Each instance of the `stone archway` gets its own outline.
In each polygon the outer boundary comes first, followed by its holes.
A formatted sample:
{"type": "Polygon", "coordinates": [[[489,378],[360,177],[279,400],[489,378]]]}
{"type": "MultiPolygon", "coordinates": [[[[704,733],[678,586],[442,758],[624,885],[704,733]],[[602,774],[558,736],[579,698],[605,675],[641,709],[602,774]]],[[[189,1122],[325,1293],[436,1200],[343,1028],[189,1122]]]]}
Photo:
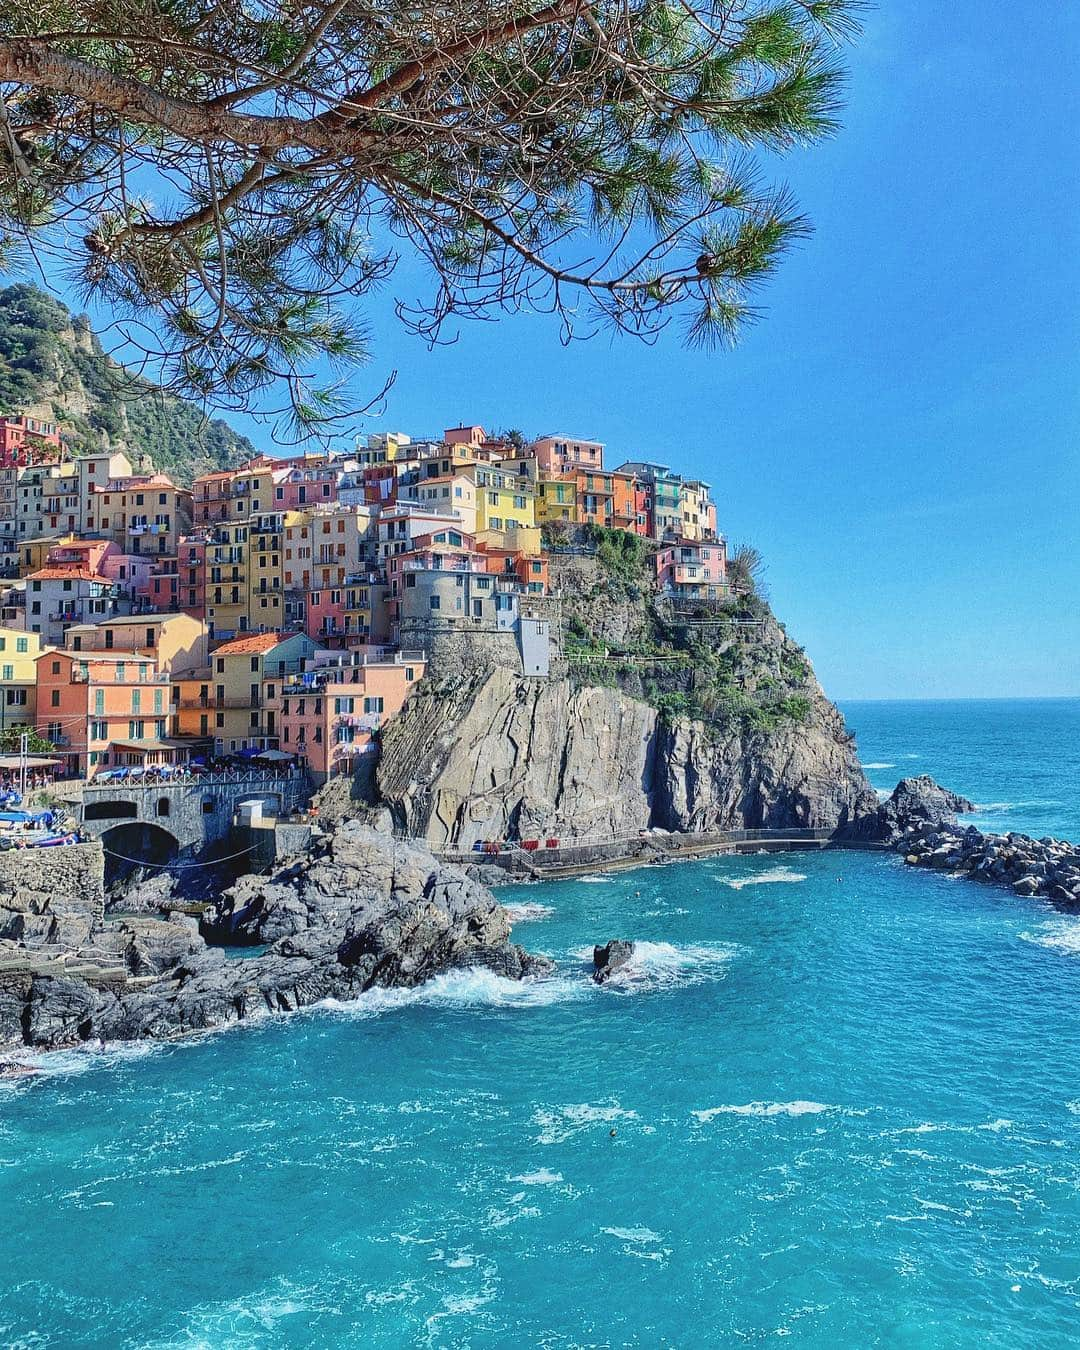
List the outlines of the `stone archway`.
{"type": "Polygon", "coordinates": [[[147,875],[154,875],[166,864],[172,862],[180,852],[180,843],[174,834],[159,825],[145,822],[125,821],[106,830],[99,835],[105,854],[105,882],[108,887],[135,875],[144,869],[147,875]]]}

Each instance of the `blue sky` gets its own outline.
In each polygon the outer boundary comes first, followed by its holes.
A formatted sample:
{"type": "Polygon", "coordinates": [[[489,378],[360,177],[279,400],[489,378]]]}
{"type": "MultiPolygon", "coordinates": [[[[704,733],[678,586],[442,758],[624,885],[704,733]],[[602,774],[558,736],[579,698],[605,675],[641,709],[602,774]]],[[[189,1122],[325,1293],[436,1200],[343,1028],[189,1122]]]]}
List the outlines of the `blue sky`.
{"type": "Polygon", "coordinates": [[[652,348],[605,336],[563,349],[552,320],[531,315],[463,328],[457,345],[430,352],[392,319],[392,297],[425,290],[423,276],[403,265],[371,312],[376,358],[361,382],[375,388],[392,368],[399,373],[380,427],[425,434],[459,422],[568,432],[607,441],[613,461],[651,455],[713,482],[721,527],[731,541],[751,540],[765,553],[774,608],[809,653],[827,691],[836,698],[1080,695],[1080,467],[1078,463],[1080,332],[1080,94],[1080,11],[1068,4],[987,5],[984,0],[882,0],[850,58],[852,78],[843,132],[831,142],[787,159],[781,170],[815,224],[816,234],[789,258],[763,298],[767,314],[733,353],[688,353],[673,332],[652,348]]]}

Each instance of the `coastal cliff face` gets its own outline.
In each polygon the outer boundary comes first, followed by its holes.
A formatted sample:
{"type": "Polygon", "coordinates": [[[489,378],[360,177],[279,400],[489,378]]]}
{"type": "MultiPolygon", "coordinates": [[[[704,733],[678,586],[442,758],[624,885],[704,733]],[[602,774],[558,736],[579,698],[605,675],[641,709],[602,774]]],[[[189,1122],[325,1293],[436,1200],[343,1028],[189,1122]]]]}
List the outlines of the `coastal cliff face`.
{"type": "Polygon", "coordinates": [[[506,669],[462,673],[423,685],[384,733],[377,785],[398,830],[440,848],[469,847],[478,839],[633,835],[648,826],[679,830],[774,827],[845,828],[877,809],[877,799],[863,774],[841,716],[822,692],[804,656],[769,615],[751,635],[726,636],[709,647],[710,658],[738,674],[724,685],[726,700],[711,717],[693,715],[709,707],[717,688],[704,660],[626,663],[610,684],[590,683],[598,671],[607,678],[612,664],[571,663],[569,674],[548,680],[525,679],[506,669]]]}

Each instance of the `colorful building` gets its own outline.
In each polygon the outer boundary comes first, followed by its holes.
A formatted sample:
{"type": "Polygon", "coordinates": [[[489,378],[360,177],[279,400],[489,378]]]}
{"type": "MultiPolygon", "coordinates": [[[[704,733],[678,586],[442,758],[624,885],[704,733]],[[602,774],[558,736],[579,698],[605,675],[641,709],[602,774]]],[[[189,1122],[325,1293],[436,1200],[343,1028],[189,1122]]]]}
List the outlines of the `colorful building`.
{"type": "Polygon", "coordinates": [[[131,653],[45,651],[38,656],[36,729],[57,747],[57,756],[63,760],[70,776],[92,776],[105,767],[174,763],[187,757],[188,747],[167,737],[170,714],[170,677],[159,671],[154,662],[131,653]]]}
{"type": "Polygon", "coordinates": [[[65,631],[74,624],[94,623],[131,612],[132,600],[119,583],[100,573],[79,568],[42,568],[27,577],[26,604],[26,631],[40,634],[43,642],[52,645],[63,645],[65,631]]]}
{"type": "Polygon", "coordinates": [[[560,435],[545,435],[534,441],[531,447],[541,472],[548,475],[557,475],[573,469],[599,471],[603,469],[603,443],[560,435]]]}
{"type": "Polygon", "coordinates": [[[36,714],[37,659],[41,652],[40,635],[4,627],[0,631],[0,732],[12,726],[34,726],[36,714]]]}
{"type": "Polygon", "coordinates": [[[662,592],[672,598],[694,601],[723,600],[731,594],[726,577],[726,543],[723,539],[705,540],[682,539],[664,544],[658,549],[655,560],[658,584],[662,592]]]}
{"type": "Polygon", "coordinates": [[[412,688],[425,675],[426,663],[421,653],[398,653],[390,659],[338,664],[312,664],[303,672],[287,677],[283,689],[280,724],[280,749],[303,757],[315,781],[322,782],[333,775],[353,772],[358,757],[377,752],[379,730],[401,709],[412,688]]]}
{"type": "Polygon", "coordinates": [[[207,667],[186,672],[178,679],[177,726],[178,735],[199,738],[212,738],[215,754],[224,755],[246,749],[278,748],[282,681],[286,675],[298,673],[317,648],[305,634],[261,633],[236,638],[215,649],[207,667]]]}

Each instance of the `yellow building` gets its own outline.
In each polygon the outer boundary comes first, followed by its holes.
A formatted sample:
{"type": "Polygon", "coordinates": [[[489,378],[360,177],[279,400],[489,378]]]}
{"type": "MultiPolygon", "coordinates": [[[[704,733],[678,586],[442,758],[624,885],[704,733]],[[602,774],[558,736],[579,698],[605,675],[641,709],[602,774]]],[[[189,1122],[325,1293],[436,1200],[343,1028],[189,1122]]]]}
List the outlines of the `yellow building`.
{"type": "Polygon", "coordinates": [[[487,465],[475,465],[463,470],[474,483],[476,490],[476,533],[503,532],[516,528],[536,527],[535,494],[532,484],[528,480],[522,481],[518,476],[487,465]]]}
{"type": "Polygon", "coordinates": [[[248,625],[248,564],[247,547],[248,527],[246,523],[224,522],[215,526],[205,549],[205,611],[211,638],[230,638],[246,630],[248,625]]]}
{"type": "Polygon", "coordinates": [[[103,527],[127,554],[150,554],[173,557],[177,555],[180,537],[190,531],[192,524],[192,493],[176,485],[166,474],[116,480],[96,495],[106,516],[110,514],[111,500],[119,505],[120,522],[116,506],[111,509],[112,527],[103,527]]]}
{"type": "Polygon", "coordinates": [[[36,714],[36,689],[37,675],[36,662],[42,651],[40,635],[5,627],[0,630],[0,731],[15,725],[34,726],[36,714]]]}
{"type": "Polygon", "coordinates": [[[575,479],[558,475],[541,474],[539,481],[535,506],[536,520],[539,525],[556,520],[571,522],[577,522],[577,492],[575,479]]]}
{"type": "Polygon", "coordinates": [[[252,631],[279,631],[284,625],[284,579],[283,554],[284,512],[264,512],[250,517],[247,542],[247,606],[248,628],[252,631]]]}
{"type": "Polygon", "coordinates": [[[81,524],[81,510],[77,470],[74,462],[66,461],[57,466],[55,475],[51,472],[41,480],[41,518],[42,534],[56,536],[68,533],[77,533],[81,524]]]}
{"type": "Polygon", "coordinates": [[[317,648],[304,634],[261,633],[245,636],[223,644],[212,653],[209,667],[186,674],[180,679],[176,729],[180,736],[213,737],[215,754],[223,755],[249,748],[277,748],[283,678],[298,673],[317,648]]]}
{"type": "Polygon", "coordinates": [[[458,471],[444,475],[420,478],[416,483],[400,493],[401,497],[417,501],[428,509],[457,515],[460,529],[465,533],[474,534],[477,528],[477,488],[470,475],[462,471],[458,471]]]}
{"type": "Polygon", "coordinates": [[[207,660],[208,636],[206,623],[186,613],[159,614],[150,613],[137,616],[123,616],[93,624],[76,624],[68,627],[64,635],[66,648],[73,651],[130,653],[151,658],[160,671],[175,678],[187,671],[205,666],[207,660]]]}

